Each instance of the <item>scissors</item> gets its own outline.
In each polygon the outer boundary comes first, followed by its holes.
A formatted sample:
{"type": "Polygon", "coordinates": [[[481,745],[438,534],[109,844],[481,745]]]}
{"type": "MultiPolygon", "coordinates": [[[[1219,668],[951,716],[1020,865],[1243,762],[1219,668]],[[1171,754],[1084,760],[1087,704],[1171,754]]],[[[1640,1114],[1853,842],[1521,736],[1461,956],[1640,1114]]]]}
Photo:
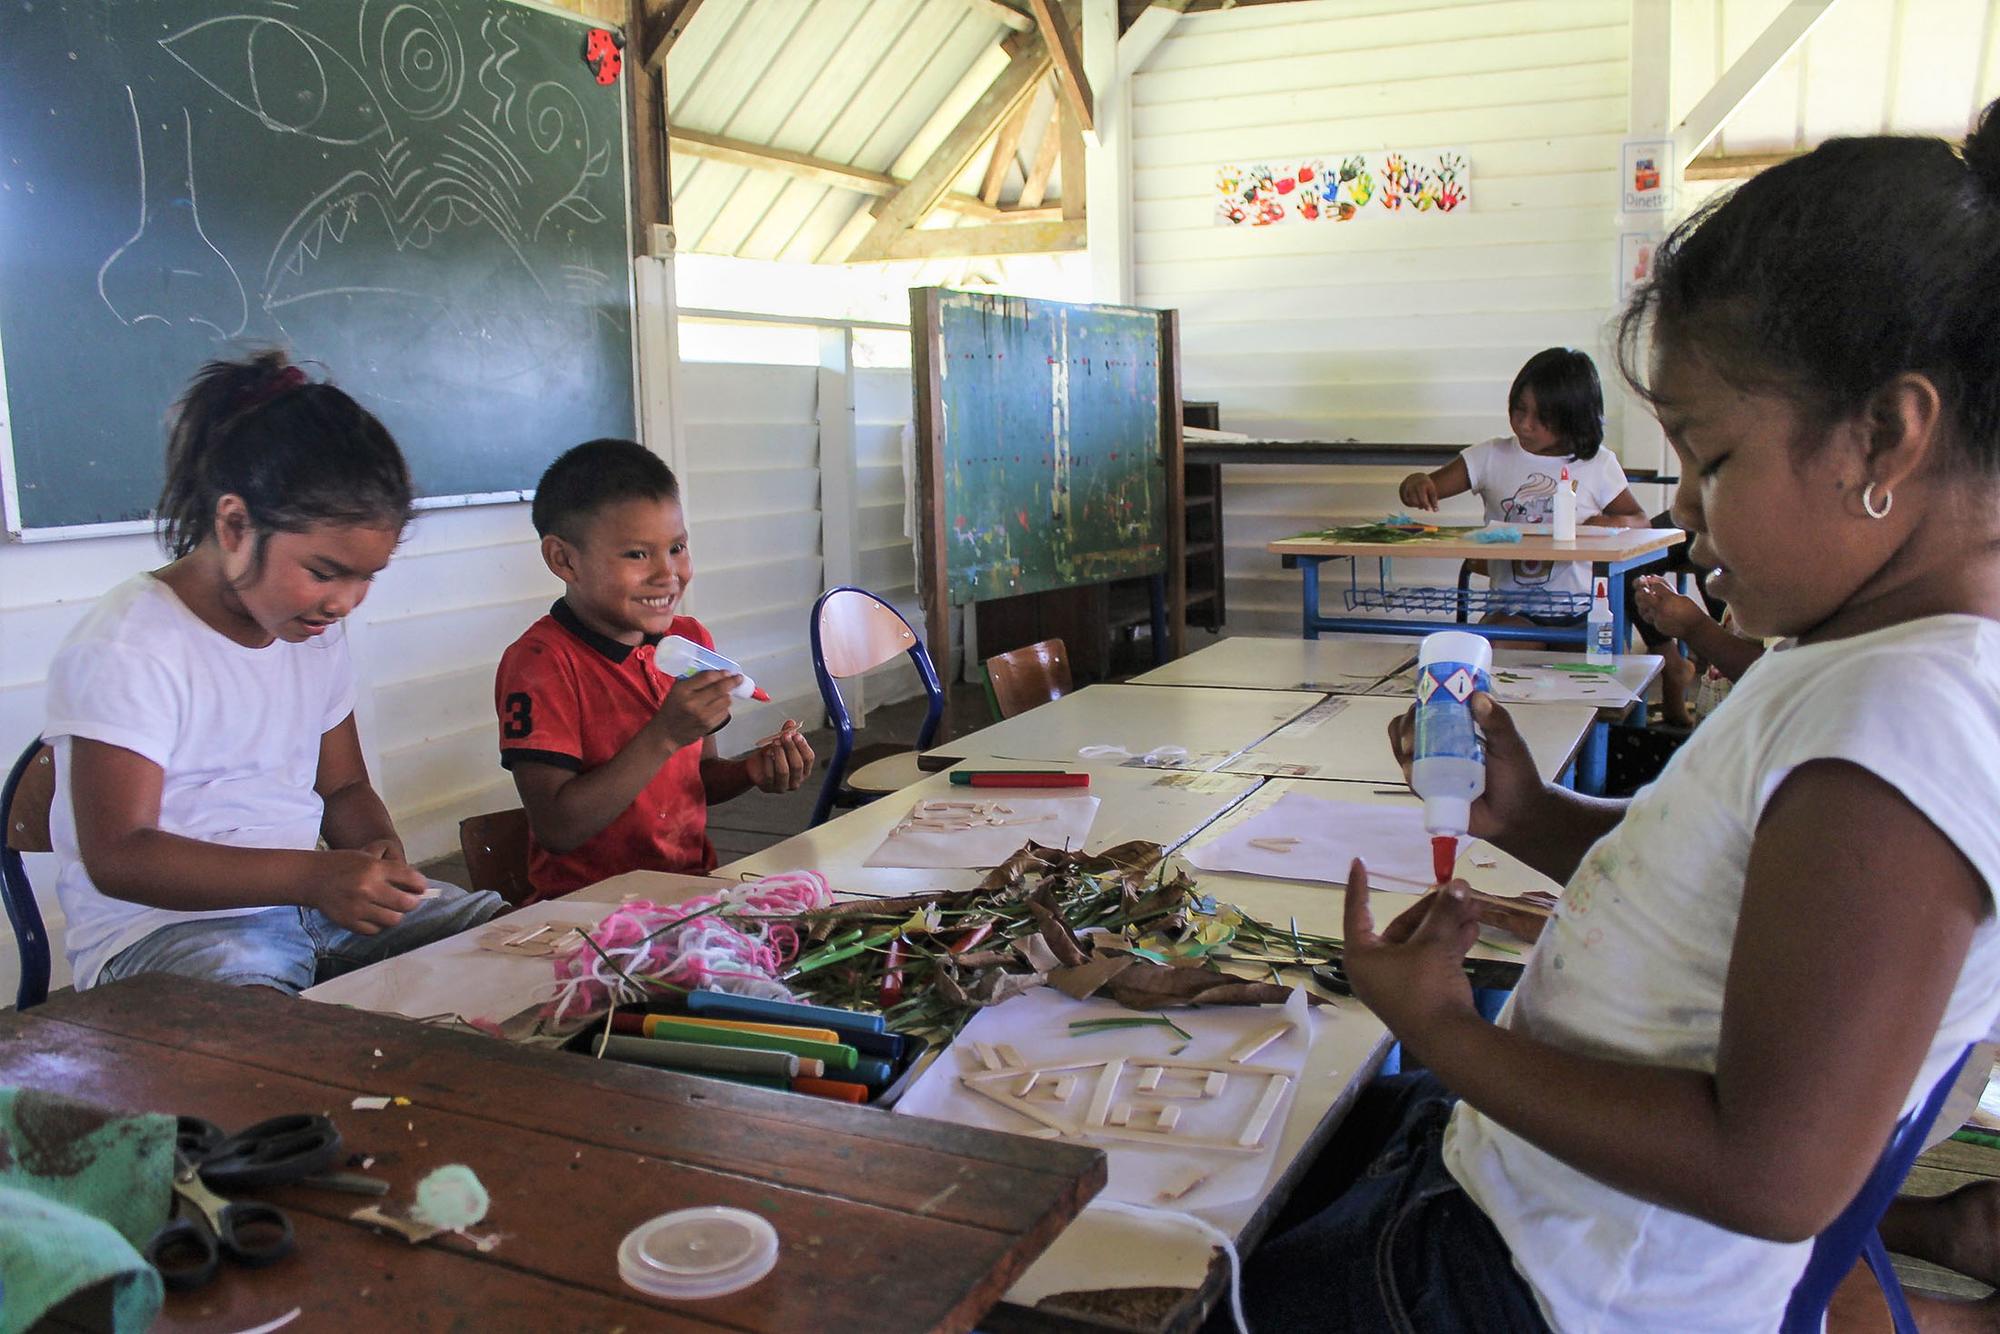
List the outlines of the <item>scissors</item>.
{"type": "Polygon", "coordinates": [[[174,1191],[178,1213],[155,1233],[143,1252],[170,1289],[185,1290],[202,1287],[215,1276],[224,1253],[249,1268],[267,1266],[291,1252],[295,1238],[290,1220],[281,1209],[255,1201],[224,1201],[209,1186],[236,1189],[298,1181],[326,1170],[340,1155],[340,1138],[329,1119],[321,1116],[291,1115],[271,1119],[230,1136],[211,1123],[196,1117],[180,1117],[176,1133],[174,1191]]]}

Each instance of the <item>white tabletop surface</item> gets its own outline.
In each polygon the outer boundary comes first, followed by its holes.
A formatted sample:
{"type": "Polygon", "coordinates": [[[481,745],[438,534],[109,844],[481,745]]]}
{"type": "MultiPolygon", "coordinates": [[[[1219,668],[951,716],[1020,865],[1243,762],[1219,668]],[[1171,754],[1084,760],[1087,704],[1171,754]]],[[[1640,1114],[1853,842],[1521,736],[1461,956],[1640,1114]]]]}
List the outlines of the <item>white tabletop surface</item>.
{"type": "MultiPolygon", "coordinates": [[[[1411,707],[1404,697],[1335,696],[1222,766],[1223,772],[1260,774],[1271,777],[1314,778],[1401,787],[1405,782],[1387,740],[1388,723],[1411,707]]],[[[1514,711],[1513,716],[1545,780],[1553,781],[1567,767],[1596,717],[1596,709],[1583,704],[1548,704],[1514,711]]]]}
{"type": "Polygon", "coordinates": [[[1333,693],[1361,693],[1386,676],[1413,662],[1417,646],[1412,640],[1370,636],[1344,639],[1230,637],[1132,678],[1131,684],[1322,691],[1333,693]]]}
{"type": "MultiPolygon", "coordinates": [[[[1614,656],[1611,679],[1636,698],[1641,697],[1661,672],[1664,660],[1659,655],[1639,654],[1614,656]]],[[[1493,668],[1575,665],[1588,663],[1587,655],[1581,653],[1527,649],[1508,649],[1495,646],[1493,653],[1493,668]]],[[[1414,699],[1415,669],[1413,663],[1384,678],[1360,693],[1414,699]]],[[[1538,703],[1533,700],[1508,701],[1510,708],[1513,703],[1538,703]]]]}
{"type": "MultiPolygon", "coordinates": [[[[1010,790],[956,787],[941,773],[718,869],[717,874],[733,879],[804,868],[823,872],[836,890],[888,896],[974,887],[985,873],[975,870],[926,870],[864,866],[866,860],[918,801],[940,798],[999,795],[1010,790]]],[[[1254,777],[1130,768],[1101,763],[1064,766],[1091,775],[1090,793],[1101,802],[1085,848],[1100,851],[1137,839],[1173,848],[1258,787],[1254,777]]],[[[975,761],[959,767],[986,769],[1027,766],[1018,761],[975,761]]],[[[1032,828],[1024,831],[1023,842],[1034,836],[1032,828]]],[[[1030,795],[1057,795],[1059,790],[1030,795]]]]}
{"type": "MultiPolygon", "coordinates": [[[[1177,855],[1171,865],[1187,868],[1203,892],[1239,906],[1248,915],[1269,924],[1284,924],[1296,917],[1299,930],[1340,937],[1345,898],[1344,885],[1310,880],[1286,880],[1238,873],[1199,870],[1177,855]]],[[[1213,822],[1184,847],[1197,848],[1265,810],[1290,792],[1344,801],[1415,809],[1420,804],[1412,794],[1392,795],[1358,784],[1275,778],[1213,822]]],[[[1460,846],[1456,874],[1477,889],[1500,896],[1515,896],[1535,889],[1558,894],[1562,886],[1482,840],[1468,840],[1460,846]]],[[[1371,893],[1372,915],[1378,930],[1421,897],[1420,891],[1394,891],[1377,887],[1371,893]]],[[[1526,943],[1489,930],[1486,943],[1475,947],[1472,957],[1520,962],[1529,948],[1526,943]]]]}
{"type": "Polygon", "coordinates": [[[1167,767],[1209,771],[1297,717],[1326,696],[1316,692],[1101,684],[1088,687],[991,726],[936,745],[935,752],[959,758],[999,758],[1067,765],[1077,763],[1081,748],[1100,745],[1119,746],[1137,756],[1168,746],[1186,749],[1187,759],[1170,761],[1167,767]]]}

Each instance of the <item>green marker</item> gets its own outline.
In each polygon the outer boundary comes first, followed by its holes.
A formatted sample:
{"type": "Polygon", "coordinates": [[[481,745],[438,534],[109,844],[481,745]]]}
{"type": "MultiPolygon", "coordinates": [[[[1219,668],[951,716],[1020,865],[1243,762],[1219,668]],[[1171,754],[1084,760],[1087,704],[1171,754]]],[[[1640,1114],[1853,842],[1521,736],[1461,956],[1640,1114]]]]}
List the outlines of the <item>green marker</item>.
{"type": "Polygon", "coordinates": [[[691,1023],[682,1023],[664,1015],[649,1015],[644,1020],[645,1036],[649,1038],[790,1053],[801,1057],[822,1060],[827,1071],[854,1070],[858,1056],[856,1049],[850,1046],[741,1030],[715,1028],[691,1023]]]}

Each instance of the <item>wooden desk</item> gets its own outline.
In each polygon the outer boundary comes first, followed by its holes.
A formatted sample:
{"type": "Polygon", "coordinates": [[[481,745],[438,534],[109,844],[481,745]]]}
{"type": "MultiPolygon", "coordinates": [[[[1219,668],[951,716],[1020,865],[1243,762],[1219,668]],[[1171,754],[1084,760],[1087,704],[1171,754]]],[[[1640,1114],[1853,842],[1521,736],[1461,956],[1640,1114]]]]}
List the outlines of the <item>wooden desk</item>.
{"type": "MultiPolygon", "coordinates": [[[[822,872],[835,889],[890,896],[975,886],[984,871],[870,867],[862,864],[920,800],[977,795],[973,789],[952,787],[942,772],[717,870],[717,875],[733,879],[805,868],[822,872]]],[[[1065,767],[1091,773],[1091,793],[1102,801],[1085,848],[1098,852],[1135,839],[1156,842],[1170,849],[1201,829],[1259,785],[1255,777],[1073,763],[1065,767]]],[[[1017,762],[1000,761],[978,767],[1024,767],[1017,762]]]]}
{"type": "MultiPolygon", "coordinates": [[[[1390,748],[1386,732],[1390,721],[1410,707],[1407,696],[1335,696],[1223,764],[1220,772],[1324,780],[1403,787],[1404,778],[1390,748]]],[[[1556,781],[1571,764],[1596,718],[1596,710],[1584,704],[1549,704],[1516,711],[1513,716],[1545,781],[1556,781]]]]}
{"type": "Polygon", "coordinates": [[[448,1161],[471,1165],[493,1196],[486,1230],[502,1238],[485,1256],[455,1236],[415,1246],[347,1219],[358,1197],[289,1187],[254,1193],[293,1216],[297,1252],[264,1271],[227,1264],[207,1289],[168,1296],[162,1329],[241,1330],[304,1306],[300,1329],[459,1328],[486,1331],[568,1329],[969,1329],[1107,1179],[1102,1153],[529,1048],[249,990],[152,975],[52,999],[28,1015],[0,1012],[0,1082],[54,1090],[115,1108],[201,1115],[231,1129],[293,1110],[331,1111],[352,1150],[372,1155],[395,1200],[411,1200],[419,1178],[448,1161]],[[663,1211],[708,1203],[750,1208],[776,1225],[782,1246],[777,1269],[744,1292],[704,1301],[666,1303],[626,1287],[617,1275],[616,1248],[629,1229],[663,1211]],[[413,1105],[372,1113],[347,1109],[355,1094],[406,1095],[413,1105]]]}
{"type": "Polygon", "coordinates": [[[1327,640],[1280,638],[1230,637],[1131,679],[1130,684],[1358,693],[1414,662],[1415,644],[1379,638],[1327,640]]]}
{"type": "MultiPolygon", "coordinates": [[[[1621,575],[1625,570],[1657,562],[1686,534],[1674,529],[1616,529],[1581,526],[1574,541],[1557,541],[1545,531],[1528,528],[1517,543],[1478,543],[1465,534],[1421,537],[1404,542],[1337,541],[1303,535],[1268,543],[1267,550],[1280,556],[1285,568],[1300,567],[1303,574],[1304,634],[1309,640],[1326,631],[1415,634],[1441,629],[1469,629],[1498,641],[1573,642],[1584,648],[1587,627],[1498,627],[1436,619],[1414,619],[1387,613],[1327,617],[1321,612],[1320,564],[1329,559],[1378,559],[1386,586],[1388,561],[1398,556],[1417,559],[1589,561],[1597,573],[1607,576],[1616,645],[1626,644],[1629,628],[1621,575]]],[[[1349,610],[1356,610],[1355,594],[1375,594],[1378,590],[1361,588],[1358,581],[1348,590],[1349,610]]]]}
{"type": "Polygon", "coordinates": [[[1117,745],[1139,756],[1168,744],[1186,749],[1188,758],[1162,767],[1209,771],[1307,710],[1325,697],[1317,692],[1125,685],[1093,685],[1017,716],[950,741],[938,749],[956,759],[1009,759],[1071,766],[1079,762],[1079,749],[1093,745],[1117,745]]]}

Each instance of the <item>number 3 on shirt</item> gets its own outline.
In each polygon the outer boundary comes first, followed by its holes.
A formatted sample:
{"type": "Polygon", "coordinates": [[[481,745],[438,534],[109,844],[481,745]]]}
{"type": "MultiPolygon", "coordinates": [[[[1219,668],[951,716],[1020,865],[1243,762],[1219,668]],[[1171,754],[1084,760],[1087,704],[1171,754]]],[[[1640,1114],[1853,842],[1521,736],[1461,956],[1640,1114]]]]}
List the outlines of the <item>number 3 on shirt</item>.
{"type": "Polygon", "coordinates": [[[506,713],[503,724],[503,738],[510,740],[521,739],[530,735],[533,730],[531,696],[525,692],[516,692],[508,695],[504,703],[506,713]]]}

